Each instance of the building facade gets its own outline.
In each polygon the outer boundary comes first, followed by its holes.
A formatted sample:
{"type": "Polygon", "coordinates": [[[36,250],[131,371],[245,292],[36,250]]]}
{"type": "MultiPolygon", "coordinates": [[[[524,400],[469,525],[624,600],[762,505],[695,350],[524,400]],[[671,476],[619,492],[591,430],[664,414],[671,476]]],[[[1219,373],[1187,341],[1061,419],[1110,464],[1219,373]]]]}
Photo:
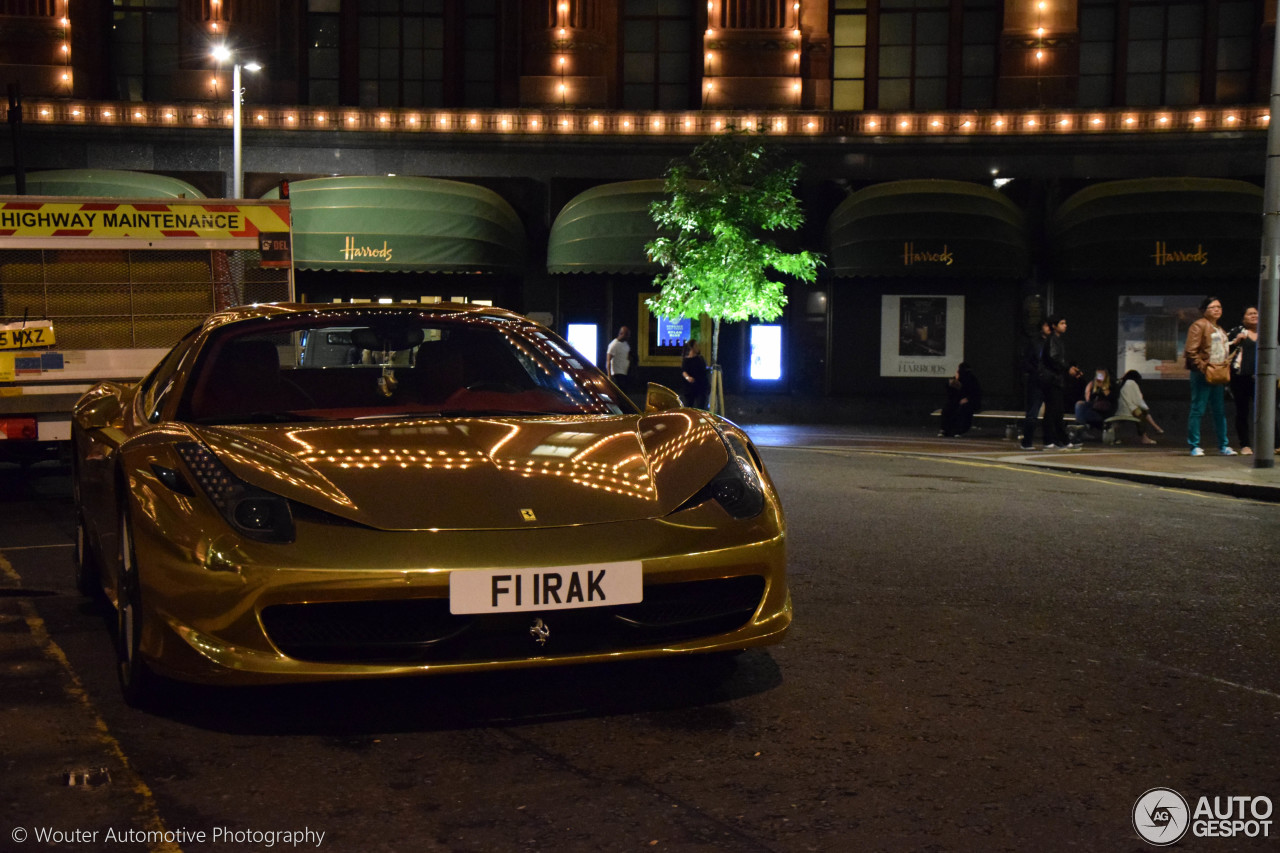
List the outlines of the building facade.
{"type": "Polygon", "coordinates": [[[244,196],[254,199],[292,189],[297,291],[308,299],[459,299],[499,303],[576,334],[598,359],[621,324],[640,332],[640,379],[674,382],[673,329],[642,306],[655,272],[642,247],[655,233],[646,211],[670,162],[729,127],[759,131],[801,162],[806,228],[781,240],[823,252],[827,262],[817,283],[789,287],[789,307],[775,330],[730,325],[721,334],[727,389],[751,414],[781,414],[817,400],[825,411],[860,417],[928,413],[958,360],[971,363],[988,389],[988,405],[1018,405],[1020,354],[1039,315],[1056,310],[1072,317],[1072,349],[1084,367],[1164,377],[1147,395],[1182,397],[1186,386],[1168,347],[1203,294],[1223,298],[1229,323],[1255,299],[1275,14],[1275,0],[249,0],[0,0],[0,70],[10,90],[10,143],[0,151],[0,168],[15,193],[30,175],[69,170],[134,171],[178,178],[210,198],[227,197],[234,183],[233,72],[240,65],[244,196]],[[222,65],[210,57],[217,44],[235,51],[222,65]]]}

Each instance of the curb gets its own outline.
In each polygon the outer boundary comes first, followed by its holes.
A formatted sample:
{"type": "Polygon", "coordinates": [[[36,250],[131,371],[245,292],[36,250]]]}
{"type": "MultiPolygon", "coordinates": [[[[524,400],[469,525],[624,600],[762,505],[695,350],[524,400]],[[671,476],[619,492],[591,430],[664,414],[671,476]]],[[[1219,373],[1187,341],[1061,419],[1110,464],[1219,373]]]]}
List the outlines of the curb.
{"type": "Polygon", "coordinates": [[[1209,479],[1173,474],[1154,473],[1129,469],[1112,469],[1028,460],[1018,463],[1040,468],[1064,471],[1084,475],[1122,480],[1185,490],[1221,494],[1234,497],[1274,503],[1280,503],[1280,487],[1227,480],[1209,479]]]}

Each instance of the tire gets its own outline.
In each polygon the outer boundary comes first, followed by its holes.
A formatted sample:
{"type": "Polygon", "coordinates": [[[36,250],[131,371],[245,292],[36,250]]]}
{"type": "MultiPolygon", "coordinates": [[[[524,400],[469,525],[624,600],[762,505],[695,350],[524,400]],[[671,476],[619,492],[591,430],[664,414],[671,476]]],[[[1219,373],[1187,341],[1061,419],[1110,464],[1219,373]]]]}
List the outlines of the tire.
{"type": "Polygon", "coordinates": [[[159,700],[161,684],[141,654],[140,647],[143,625],[142,592],[126,498],[121,503],[119,546],[120,550],[120,569],[117,576],[117,630],[116,635],[117,657],[117,674],[123,696],[128,705],[141,709],[154,708],[159,700]]]}
{"type": "Polygon", "coordinates": [[[95,553],[89,542],[83,512],[77,506],[76,513],[75,536],[73,556],[73,569],[75,586],[82,595],[95,598],[100,592],[100,567],[95,553]]]}
{"type": "Polygon", "coordinates": [[[79,466],[75,463],[76,455],[75,448],[79,447],[79,435],[77,430],[73,428],[71,443],[72,447],[71,470],[72,497],[75,510],[75,520],[73,562],[73,576],[76,589],[85,596],[94,596],[99,590],[100,579],[99,564],[89,542],[83,510],[81,508],[81,492],[79,480],[79,466]]]}

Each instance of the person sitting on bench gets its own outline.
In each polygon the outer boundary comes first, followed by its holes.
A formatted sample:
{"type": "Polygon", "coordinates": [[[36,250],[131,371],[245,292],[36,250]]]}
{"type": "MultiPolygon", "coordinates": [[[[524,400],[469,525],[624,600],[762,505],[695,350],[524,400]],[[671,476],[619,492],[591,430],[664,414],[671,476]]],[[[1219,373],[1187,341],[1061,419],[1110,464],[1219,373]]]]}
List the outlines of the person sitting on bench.
{"type": "Polygon", "coordinates": [[[1109,370],[1099,367],[1095,372],[1094,378],[1087,384],[1084,393],[1084,398],[1075,404],[1074,412],[1076,421],[1091,429],[1099,431],[1103,430],[1105,419],[1116,413],[1115,400],[1109,370]]]}
{"type": "Polygon", "coordinates": [[[1130,417],[1136,419],[1136,428],[1141,444],[1156,444],[1156,441],[1146,434],[1145,426],[1149,425],[1155,432],[1163,434],[1163,429],[1156,423],[1144,398],[1139,385],[1141,374],[1135,370],[1129,370],[1124,375],[1118,387],[1116,411],[1116,417],[1130,417]]]}
{"type": "Polygon", "coordinates": [[[947,385],[947,399],[941,410],[941,427],[940,436],[956,437],[965,433],[972,427],[973,415],[981,410],[981,385],[967,363],[961,363],[947,385]]]}

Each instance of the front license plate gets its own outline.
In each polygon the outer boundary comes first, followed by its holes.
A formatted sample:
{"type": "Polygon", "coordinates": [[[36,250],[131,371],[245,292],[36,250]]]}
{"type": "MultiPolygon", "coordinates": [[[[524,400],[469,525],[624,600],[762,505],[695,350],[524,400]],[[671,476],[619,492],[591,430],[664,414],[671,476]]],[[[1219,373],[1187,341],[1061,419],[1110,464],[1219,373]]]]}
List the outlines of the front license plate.
{"type": "Polygon", "coordinates": [[[641,602],[643,598],[642,564],[638,561],[608,563],[539,568],[465,570],[453,571],[450,576],[450,609],[452,614],[470,614],[571,609],[641,602]]]}

